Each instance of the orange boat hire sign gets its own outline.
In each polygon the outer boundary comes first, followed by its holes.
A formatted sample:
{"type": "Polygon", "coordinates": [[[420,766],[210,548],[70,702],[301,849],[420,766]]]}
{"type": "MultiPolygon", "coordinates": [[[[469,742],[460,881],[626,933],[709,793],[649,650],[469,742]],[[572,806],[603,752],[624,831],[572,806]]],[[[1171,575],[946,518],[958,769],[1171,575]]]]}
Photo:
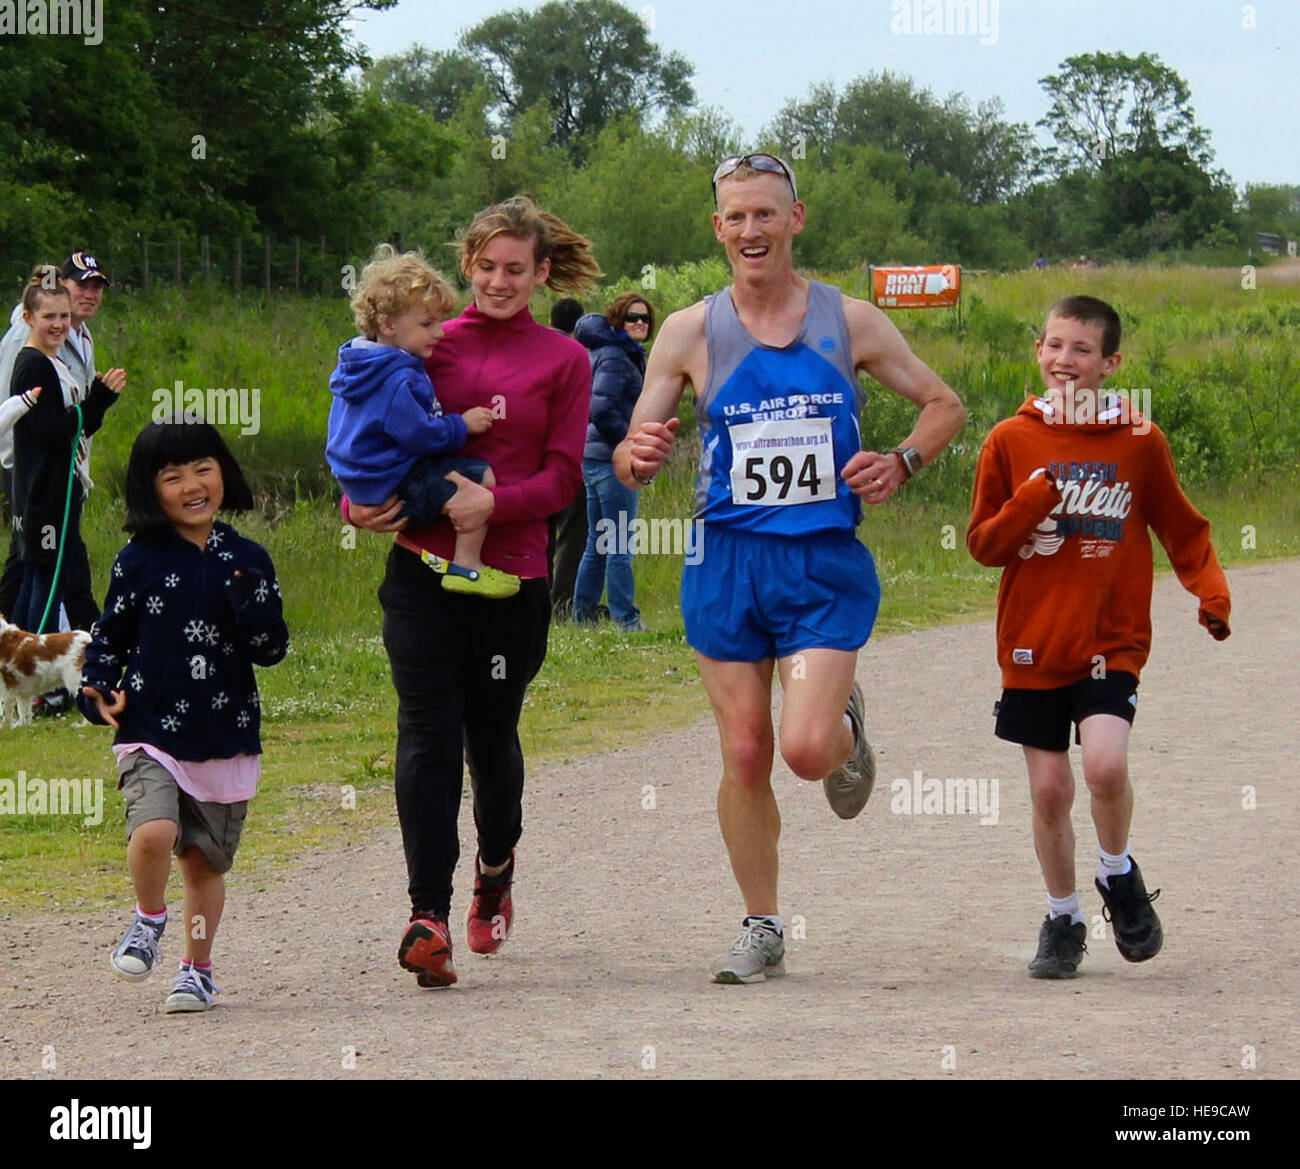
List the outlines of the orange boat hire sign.
{"type": "Polygon", "coordinates": [[[960,292],[960,266],[944,265],[906,267],[875,267],[871,268],[874,303],[883,308],[952,308],[958,304],[960,292]]]}

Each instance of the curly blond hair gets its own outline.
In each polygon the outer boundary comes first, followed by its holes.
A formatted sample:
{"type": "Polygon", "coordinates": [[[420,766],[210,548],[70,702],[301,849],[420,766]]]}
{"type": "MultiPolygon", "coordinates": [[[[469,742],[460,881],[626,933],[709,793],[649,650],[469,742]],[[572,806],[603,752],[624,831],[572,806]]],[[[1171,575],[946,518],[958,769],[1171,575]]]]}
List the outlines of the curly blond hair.
{"type": "Polygon", "coordinates": [[[360,281],[350,299],[355,324],[360,333],[370,340],[377,340],[380,318],[391,320],[414,305],[425,305],[440,319],[445,319],[455,312],[458,300],[451,286],[417,251],[399,253],[388,243],[377,247],[362,272],[360,281]]]}
{"type": "Polygon", "coordinates": [[[481,210],[457,242],[458,253],[462,271],[467,277],[482,251],[500,233],[523,239],[533,238],[535,265],[549,259],[551,263],[547,286],[565,295],[583,295],[604,274],[595,259],[590,241],[576,232],[556,216],[541,210],[529,196],[521,194],[481,210]]]}

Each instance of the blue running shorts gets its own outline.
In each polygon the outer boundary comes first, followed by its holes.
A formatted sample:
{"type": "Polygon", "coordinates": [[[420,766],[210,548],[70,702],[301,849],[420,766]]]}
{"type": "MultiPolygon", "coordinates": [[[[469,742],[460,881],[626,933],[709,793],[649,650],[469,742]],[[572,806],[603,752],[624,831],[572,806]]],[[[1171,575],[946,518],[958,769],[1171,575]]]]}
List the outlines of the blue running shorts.
{"type": "Polygon", "coordinates": [[[684,564],[680,601],[689,645],[706,656],[717,660],[750,662],[783,657],[814,647],[856,652],[870,637],[879,606],[880,587],[872,555],[851,532],[798,538],[743,532],[705,523],[698,562],[684,564]]]}

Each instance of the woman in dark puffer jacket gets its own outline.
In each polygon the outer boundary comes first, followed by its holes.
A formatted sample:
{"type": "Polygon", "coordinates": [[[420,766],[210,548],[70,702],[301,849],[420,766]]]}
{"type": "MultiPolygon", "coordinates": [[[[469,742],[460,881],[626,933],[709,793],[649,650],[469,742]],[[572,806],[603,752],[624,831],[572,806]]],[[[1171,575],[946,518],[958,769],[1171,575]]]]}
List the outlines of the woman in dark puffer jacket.
{"type": "Polygon", "coordinates": [[[654,332],[654,309],[638,293],[628,292],[617,297],[604,315],[591,313],[579,320],[574,337],[590,350],[592,365],[592,398],[583,465],[588,504],[588,539],[575,584],[573,615],[578,622],[597,620],[602,592],[607,590],[609,615],[625,632],[642,632],[646,629],[634,600],[634,584],[630,550],[631,526],[636,516],[638,493],[623,486],[615,476],[612,461],[613,450],[626,436],[632,413],[642,388],[646,361],[643,345],[654,332]]]}

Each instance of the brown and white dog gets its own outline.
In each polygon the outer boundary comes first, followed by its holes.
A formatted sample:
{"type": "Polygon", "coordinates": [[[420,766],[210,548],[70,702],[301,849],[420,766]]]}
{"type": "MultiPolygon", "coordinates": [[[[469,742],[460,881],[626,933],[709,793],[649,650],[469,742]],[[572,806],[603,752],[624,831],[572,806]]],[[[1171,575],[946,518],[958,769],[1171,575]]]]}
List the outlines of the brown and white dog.
{"type": "Polygon", "coordinates": [[[23,631],[0,615],[0,727],[5,724],[10,703],[14,706],[13,726],[20,726],[31,721],[33,700],[38,696],[63,687],[75,696],[78,692],[86,648],[92,636],[84,631],[36,635],[23,631]]]}

